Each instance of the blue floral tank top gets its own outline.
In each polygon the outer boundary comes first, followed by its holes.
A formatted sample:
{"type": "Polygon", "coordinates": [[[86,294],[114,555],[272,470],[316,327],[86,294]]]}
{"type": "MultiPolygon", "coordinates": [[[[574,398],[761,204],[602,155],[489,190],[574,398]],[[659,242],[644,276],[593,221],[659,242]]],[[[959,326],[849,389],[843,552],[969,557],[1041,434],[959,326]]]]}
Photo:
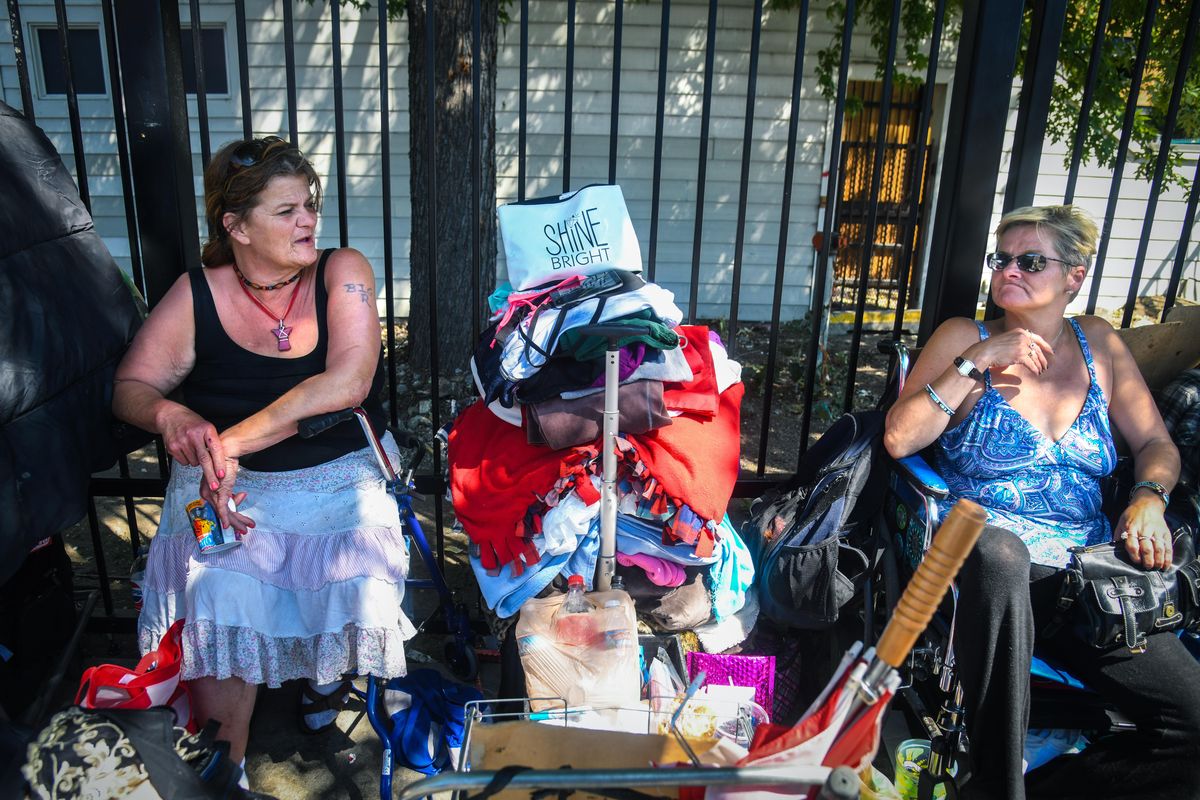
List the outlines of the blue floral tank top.
{"type": "MultiPolygon", "coordinates": [[[[1111,539],[1111,527],[1101,511],[1099,479],[1113,471],[1117,460],[1104,394],[1097,381],[1092,356],[1086,339],[1077,321],[1069,320],[1079,342],[1090,377],[1089,389],[1078,417],[1059,441],[1051,441],[1016,411],[992,385],[990,371],[985,372],[985,390],[968,416],[957,426],[941,435],[937,452],[938,467],[951,492],[943,513],[956,498],[968,498],[978,503],[987,511],[989,523],[1013,531],[1027,544],[1033,563],[1062,567],[1069,562],[1069,547],[1096,544],[1111,539]]],[[[986,328],[979,322],[981,340],[989,337],[986,328]]]]}

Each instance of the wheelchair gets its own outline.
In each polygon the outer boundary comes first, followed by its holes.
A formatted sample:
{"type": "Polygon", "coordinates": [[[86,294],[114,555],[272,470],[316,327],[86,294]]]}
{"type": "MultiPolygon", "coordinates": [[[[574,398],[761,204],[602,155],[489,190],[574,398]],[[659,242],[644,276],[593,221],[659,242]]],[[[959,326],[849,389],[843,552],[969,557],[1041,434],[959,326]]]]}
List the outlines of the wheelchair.
{"type": "MultiPolygon", "coordinates": [[[[911,725],[932,743],[929,767],[922,771],[917,793],[920,800],[931,798],[936,787],[943,787],[947,799],[957,797],[957,782],[968,776],[970,747],[966,726],[962,684],[956,664],[954,648],[958,591],[954,586],[908,659],[906,681],[896,696],[911,725]]],[[[940,522],[938,502],[950,496],[946,484],[921,453],[895,460],[885,455],[889,468],[883,504],[876,522],[876,572],[865,597],[867,619],[886,619],[930,544],[940,522]]],[[[1136,727],[1100,696],[1064,670],[1034,654],[1031,672],[1030,730],[1083,731],[1087,737],[1136,727]]],[[[902,389],[910,364],[910,353],[901,341],[886,340],[879,342],[879,350],[894,357],[890,383],[879,404],[882,410],[902,389]]]]}

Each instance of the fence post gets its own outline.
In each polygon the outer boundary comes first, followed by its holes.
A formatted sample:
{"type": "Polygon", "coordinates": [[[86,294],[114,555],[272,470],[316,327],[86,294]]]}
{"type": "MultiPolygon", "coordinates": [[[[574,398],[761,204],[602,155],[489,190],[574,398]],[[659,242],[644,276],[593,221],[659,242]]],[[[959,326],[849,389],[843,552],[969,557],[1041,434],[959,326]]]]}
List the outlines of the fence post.
{"type": "Polygon", "coordinates": [[[1022,23],[1023,3],[1018,0],[980,0],[965,4],[948,123],[941,180],[932,227],[929,263],[918,339],[923,344],[942,321],[954,316],[974,317],[1003,145],[1016,56],[1022,23]]]}
{"type": "Polygon", "coordinates": [[[185,270],[199,266],[199,239],[186,99],[183,81],[178,4],[151,0],[117,0],[115,7],[116,24],[136,211],[144,270],[147,301],[153,306],[185,270]]]}
{"type": "Polygon", "coordinates": [[[1006,213],[1015,208],[1030,205],[1034,199],[1040,167],[1056,66],[1064,28],[1067,0],[1038,0],[1034,5],[1029,47],[1026,55],[1016,128],[1003,208],[1006,213]]]}

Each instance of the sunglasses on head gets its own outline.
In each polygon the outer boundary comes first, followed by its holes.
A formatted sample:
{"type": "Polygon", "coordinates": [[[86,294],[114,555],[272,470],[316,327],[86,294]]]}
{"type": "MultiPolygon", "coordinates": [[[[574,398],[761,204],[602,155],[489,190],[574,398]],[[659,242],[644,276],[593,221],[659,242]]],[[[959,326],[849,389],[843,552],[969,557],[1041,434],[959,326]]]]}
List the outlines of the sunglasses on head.
{"type": "Polygon", "coordinates": [[[254,139],[243,142],[230,154],[230,163],[234,169],[253,167],[262,162],[268,151],[276,145],[282,145],[285,151],[302,156],[299,150],[293,146],[289,145],[281,138],[274,136],[269,136],[259,139],[254,139]]]}
{"type": "Polygon", "coordinates": [[[1006,267],[1011,261],[1015,261],[1020,270],[1027,273],[1037,273],[1043,271],[1050,261],[1066,264],[1070,262],[1057,258],[1049,257],[1039,253],[1027,253],[1016,255],[1003,252],[992,252],[985,257],[985,262],[991,270],[1000,270],[1006,267]]]}

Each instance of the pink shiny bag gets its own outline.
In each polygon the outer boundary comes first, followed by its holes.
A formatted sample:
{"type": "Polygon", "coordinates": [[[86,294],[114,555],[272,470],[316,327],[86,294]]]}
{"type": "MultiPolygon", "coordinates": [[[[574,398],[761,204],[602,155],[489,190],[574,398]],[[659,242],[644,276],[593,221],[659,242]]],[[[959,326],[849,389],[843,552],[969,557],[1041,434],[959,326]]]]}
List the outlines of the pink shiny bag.
{"type": "Polygon", "coordinates": [[[726,685],[753,687],[755,691],[754,702],[768,711],[772,708],[774,690],[775,664],[775,656],[730,655],[714,654],[698,652],[688,652],[686,657],[689,679],[693,679],[702,670],[706,675],[705,684],[726,685]]]}

